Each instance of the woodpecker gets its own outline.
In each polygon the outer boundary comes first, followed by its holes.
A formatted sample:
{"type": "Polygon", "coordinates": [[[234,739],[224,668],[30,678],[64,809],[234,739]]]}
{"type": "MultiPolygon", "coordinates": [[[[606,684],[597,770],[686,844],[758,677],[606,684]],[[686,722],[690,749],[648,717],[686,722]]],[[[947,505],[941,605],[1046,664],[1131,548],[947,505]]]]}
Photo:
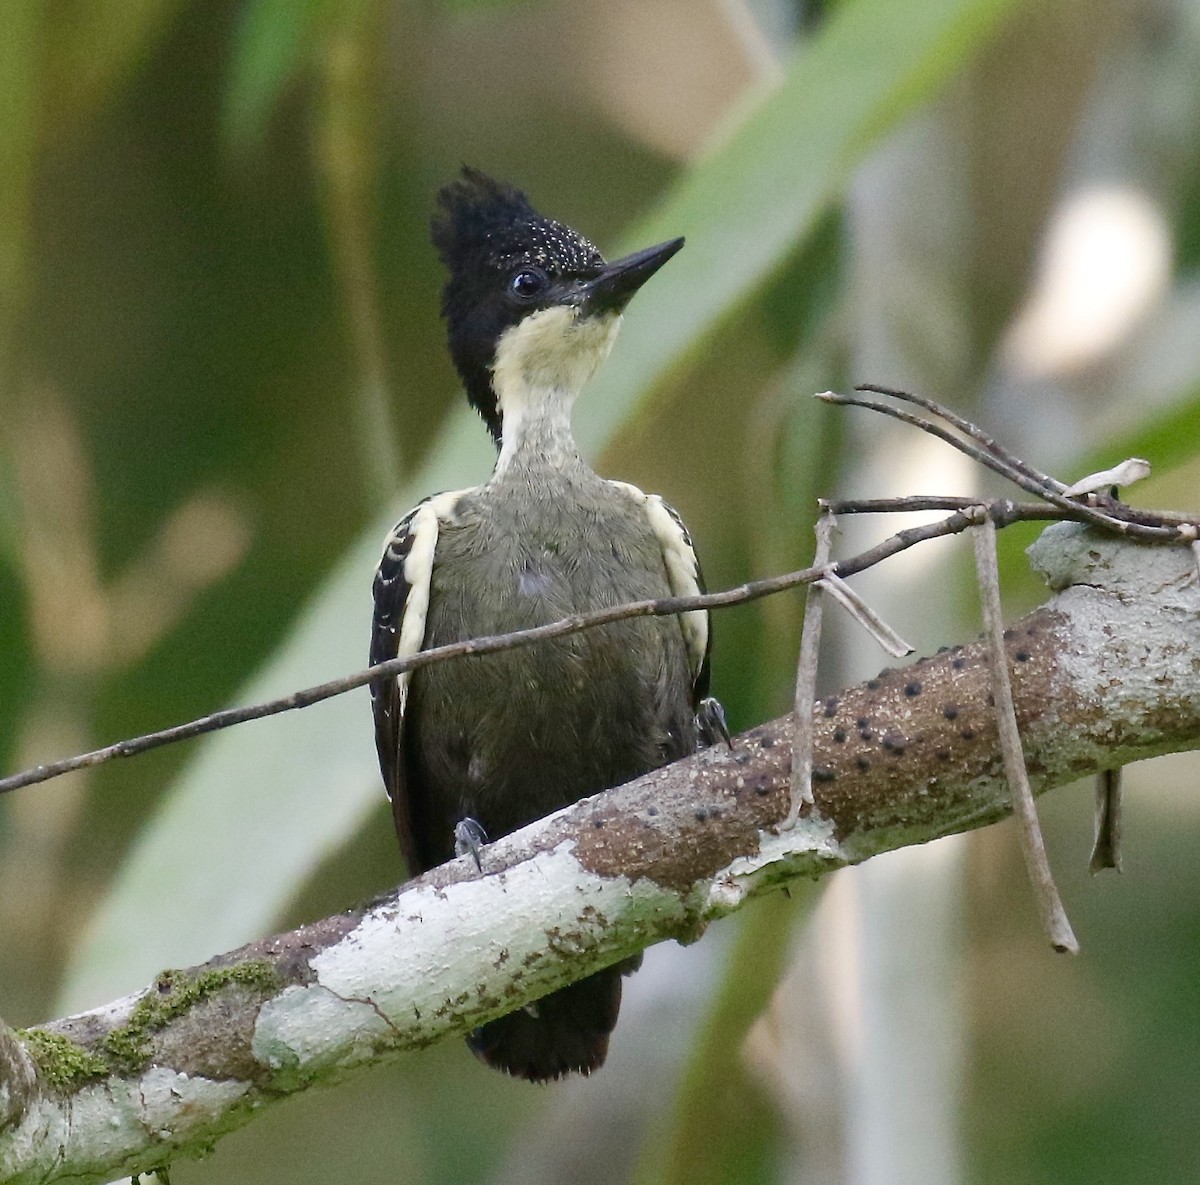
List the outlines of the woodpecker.
{"type": "MultiPolygon", "coordinates": [[[[629,600],[699,593],[703,579],[690,538],[678,515],[660,497],[597,475],[580,456],[571,432],[571,406],[612,347],[624,309],[636,290],[684,245],[682,237],[609,263],[583,235],[536,212],[523,192],[469,167],[440,191],[431,236],[449,275],[442,298],[450,351],[470,403],[479,412],[499,451],[493,474],[483,485],[429,497],[401,519],[389,536],[375,579],[370,663],[477,636],[515,631],[629,600]]],[[[482,845],[582,798],[628,781],[727,735],[719,703],[708,697],[711,632],[706,611],[629,620],[518,649],[437,664],[373,684],[372,698],[378,756],[401,850],[412,875],[466,853],[479,863],[482,845]]],[[[467,1044],[485,1064],[538,1083],[601,1066],[619,1010],[622,975],[637,969],[639,955],[473,1030],[467,1044]]]]}

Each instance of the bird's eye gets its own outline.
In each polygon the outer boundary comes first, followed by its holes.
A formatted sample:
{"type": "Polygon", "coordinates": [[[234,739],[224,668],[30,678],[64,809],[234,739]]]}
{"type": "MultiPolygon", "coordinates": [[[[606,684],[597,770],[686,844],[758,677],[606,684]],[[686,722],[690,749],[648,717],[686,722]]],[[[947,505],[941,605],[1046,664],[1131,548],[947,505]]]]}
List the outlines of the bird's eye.
{"type": "Polygon", "coordinates": [[[532,299],[542,292],[547,282],[546,276],[539,270],[532,268],[522,268],[514,273],[509,284],[510,291],[514,296],[523,301],[527,301],[532,299]]]}

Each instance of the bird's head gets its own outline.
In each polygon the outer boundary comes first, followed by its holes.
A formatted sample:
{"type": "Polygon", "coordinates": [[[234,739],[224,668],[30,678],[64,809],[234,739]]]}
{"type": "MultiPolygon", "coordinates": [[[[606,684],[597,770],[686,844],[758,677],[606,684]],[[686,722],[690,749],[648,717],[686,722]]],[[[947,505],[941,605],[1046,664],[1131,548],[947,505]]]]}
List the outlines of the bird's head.
{"type": "Polygon", "coordinates": [[[610,351],[625,306],[639,287],[683,245],[682,237],[610,263],[578,232],[537,212],[522,192],[465,166],[460,177],[440,190],[432,227],[433,241],[450,274],[442,297],[451,353],[472,405],[479,411],[498,444],[506,421],[550,411],[568,414],[571,402],[610,351]]]}

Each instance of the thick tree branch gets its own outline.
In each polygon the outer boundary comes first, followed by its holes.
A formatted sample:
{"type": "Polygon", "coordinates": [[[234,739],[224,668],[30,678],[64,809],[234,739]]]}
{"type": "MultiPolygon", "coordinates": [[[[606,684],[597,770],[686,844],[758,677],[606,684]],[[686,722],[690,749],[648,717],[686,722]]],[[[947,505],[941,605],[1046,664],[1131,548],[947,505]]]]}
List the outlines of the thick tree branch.
{"type": "MultiPolygon", "coordinates": [[[[39,1075],[31,1083],[25,1057],[0,1035],[0,1180],[101,1182],[202,1150],[266,1102],[365,1064],[463,1031],[654,941],[696,938],[709,921],[784,883],[998,819],[1009,811],[984,646],[975,642],[881,675],[815,705],[814,788],[816,803],[790,832],[776,829],[788,809],[791,717],[743,733],[731,753],[721,746],[581,803],[484,849],[482,874],[466,858],[444,865],[372,904],[218,957],[200,969],[165,973],[143,993],[22,1035],[39,1075]]],[[[1200,594],[1191,550],[1124,543],[1070,524],[1051,528],[1033,550],[1057,596],[1005,632],[1015,707],[1033,788],[1038,792],[1103,768],[1200,745],[1200,594]]]]}

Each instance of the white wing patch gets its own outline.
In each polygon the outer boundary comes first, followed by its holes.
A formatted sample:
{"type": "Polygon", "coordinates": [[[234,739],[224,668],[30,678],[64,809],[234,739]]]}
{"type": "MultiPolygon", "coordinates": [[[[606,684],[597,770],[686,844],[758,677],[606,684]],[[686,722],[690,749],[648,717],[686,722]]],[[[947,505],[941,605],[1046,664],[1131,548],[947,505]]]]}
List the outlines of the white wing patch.
{"type": "MultiPolygon", "coordinates": [[[[408,529],[411,540],[403,568],[404,581],[410,586],[401,620],[396,657],[409,657],[421,651],[424,642],[436,545],[442,523],[453,523],[458,500],[471,490],[462,490],[439,494],[429,499],[419,507],[408,529]]],[[[411,672],[403,672],[397,676],[399,711],[402,716],[405,709],[411,672]]]]}
{"type": "MultiPolygon", "coordinates": [[[[682,521],[659,495],[649,495],[632,484],[615,481],[611,485],[621,488],[643,507],[652,530],[660,543],[669,587],[673,596],[696,596],[701,592],[698,576],[698,561],[689,535],[682,521]]],[[[706,655],[709,635],[709,616],[706,610],[695,610],[679,615],[693,679],[698,677],[706,655]]]]}

